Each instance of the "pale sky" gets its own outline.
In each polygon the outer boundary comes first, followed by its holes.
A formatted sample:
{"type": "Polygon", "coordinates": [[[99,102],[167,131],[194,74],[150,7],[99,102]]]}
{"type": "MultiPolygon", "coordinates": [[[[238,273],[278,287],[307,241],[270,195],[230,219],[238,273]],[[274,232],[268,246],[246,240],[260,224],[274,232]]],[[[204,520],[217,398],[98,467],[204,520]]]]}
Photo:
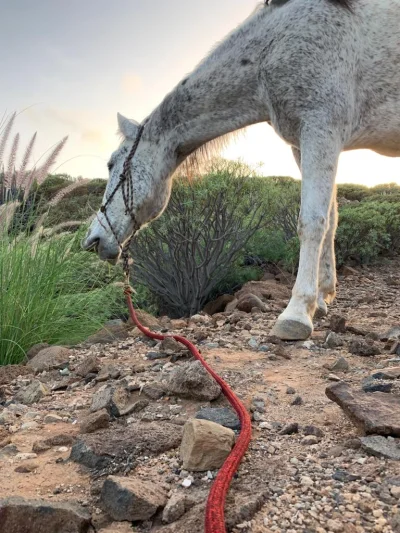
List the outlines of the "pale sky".
{"type": "MultiPolygon", "coordinates": [[[[20,131],[24,145],[34,132],[39,131],[35,154],[38,159],[48,148],[63,137],[69,134],[69,141],[58,161],[58,171],[86,177],[107,177],[106,163],[111,153],[118,145],[116,117],[117,112],[140,121],[154,109],[168,91],[199,62],[218,41],[250,14],[256,4],[254,0],[0,0],[0,69],[2,76],[0,87],[1,112],[27,109],[18,116],[16,131],[20,131]]],[[[267,125],[258,125],[249,129],[246,135],[225,151],[224,156],[254,165],[263,163],[259,171],[265,175],[288,175],[300,177],[289,148],[267,125]]],[[[400,158],[389,159],[364,150],[341,155],[337,182],[351,182],[369,185],[394,181],[400,184],[400,158]]]]}

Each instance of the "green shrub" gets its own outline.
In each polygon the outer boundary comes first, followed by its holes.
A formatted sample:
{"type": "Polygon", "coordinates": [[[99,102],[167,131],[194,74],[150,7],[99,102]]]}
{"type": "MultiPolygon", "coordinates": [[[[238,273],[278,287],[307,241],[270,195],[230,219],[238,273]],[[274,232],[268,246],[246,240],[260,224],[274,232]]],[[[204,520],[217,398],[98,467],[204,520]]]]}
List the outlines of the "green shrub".
{"type": "Polygon", "coordinates": [[[336,253],[339,266],[350,259],[354,259],[360,263],[368,263],[375,259],[381,254],[386,252],[392,247],[392,240],[399,231],[399,226],[395,229],[396,210],[398,213],[399,209],[396,205],[394,210],[390,209],[395,204],[389,204],[368,202],[364,202],[356,206],[349,205],[344,207],[340,210],[339,225],[336,237],[336,253]]]}
{"type": "Polygon", "coordinates": [[[366,186],[354,184],[337,184],[337,194],[338,198],[344,198],[351,201],[360,201],[372,194],[370,189],[366,186]]]}
{"type": "MultiPolygon", "coordinates": [[[[234,272],[234,266],[240,264],[239,260],[247,243],[257,230],[267,223],[267,202],[264,194],[260,193],[258,180],[245,175],[247,169],[238,163],[218,162],[203,179],[195,178],[190,184],[183,178],[175,180],[169,204],[163,216],[139,233],[132,245],[131,250],[135,267],[135,277],[152,291],[164,312],[168,312],[174,316],[192,315],[200,310],[215,291],[234,272]]],[[[237,274],[231,283],[236,284],[237,274]]]]}

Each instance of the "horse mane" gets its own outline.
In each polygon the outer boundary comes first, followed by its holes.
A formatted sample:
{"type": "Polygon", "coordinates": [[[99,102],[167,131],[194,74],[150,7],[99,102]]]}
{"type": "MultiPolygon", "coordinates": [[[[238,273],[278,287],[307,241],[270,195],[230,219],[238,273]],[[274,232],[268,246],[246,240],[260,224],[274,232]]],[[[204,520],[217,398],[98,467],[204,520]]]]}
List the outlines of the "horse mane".
{"type": "Polygon", "coordinates": [[[210,161],[219,156],[220,156],[221,151],[228,147],[232,140],[235,140],[245,133],[248,128],[242,128],[218,137],[205,143],[191,152],[178,167],[175,172],[179,174],[184,173],[189,179],[196,174],[201,173],[210,161]]]}

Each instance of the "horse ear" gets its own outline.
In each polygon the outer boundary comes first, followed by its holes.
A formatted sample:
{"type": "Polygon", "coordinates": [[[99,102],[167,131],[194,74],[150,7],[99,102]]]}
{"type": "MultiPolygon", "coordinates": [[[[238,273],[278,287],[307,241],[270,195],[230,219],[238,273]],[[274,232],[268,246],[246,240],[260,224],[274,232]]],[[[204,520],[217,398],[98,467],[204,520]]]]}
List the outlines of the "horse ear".
{"type": "Polygon", "coordinates": [[[119,129],[121,134],[127,139],[135,139],[139,128],[139,124],[135,121],[127,118],[118,113],[117,116],[119,129]]]}

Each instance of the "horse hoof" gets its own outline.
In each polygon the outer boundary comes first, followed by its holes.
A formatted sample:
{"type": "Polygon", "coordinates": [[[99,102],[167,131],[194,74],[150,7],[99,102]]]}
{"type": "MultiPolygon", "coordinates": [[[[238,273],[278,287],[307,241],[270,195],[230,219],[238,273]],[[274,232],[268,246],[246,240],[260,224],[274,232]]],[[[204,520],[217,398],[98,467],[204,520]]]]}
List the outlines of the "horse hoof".
{"type": "Polygon", "coordinates": [[[277,321],[277,322],[272,330],[271,334],[283,340],[304,340],[308,339],[311,335],[313,331],[312,327],[299,321],[292,320],[288,319],[283,319],[277,321]]]}
{"type": "Polygon", "coordinates": [[[328,308],[326,303],[324,300],[323,302],[319,302],[314,316],[316,317],[314,318],[322,318],[328,315],[328,308]]]}

